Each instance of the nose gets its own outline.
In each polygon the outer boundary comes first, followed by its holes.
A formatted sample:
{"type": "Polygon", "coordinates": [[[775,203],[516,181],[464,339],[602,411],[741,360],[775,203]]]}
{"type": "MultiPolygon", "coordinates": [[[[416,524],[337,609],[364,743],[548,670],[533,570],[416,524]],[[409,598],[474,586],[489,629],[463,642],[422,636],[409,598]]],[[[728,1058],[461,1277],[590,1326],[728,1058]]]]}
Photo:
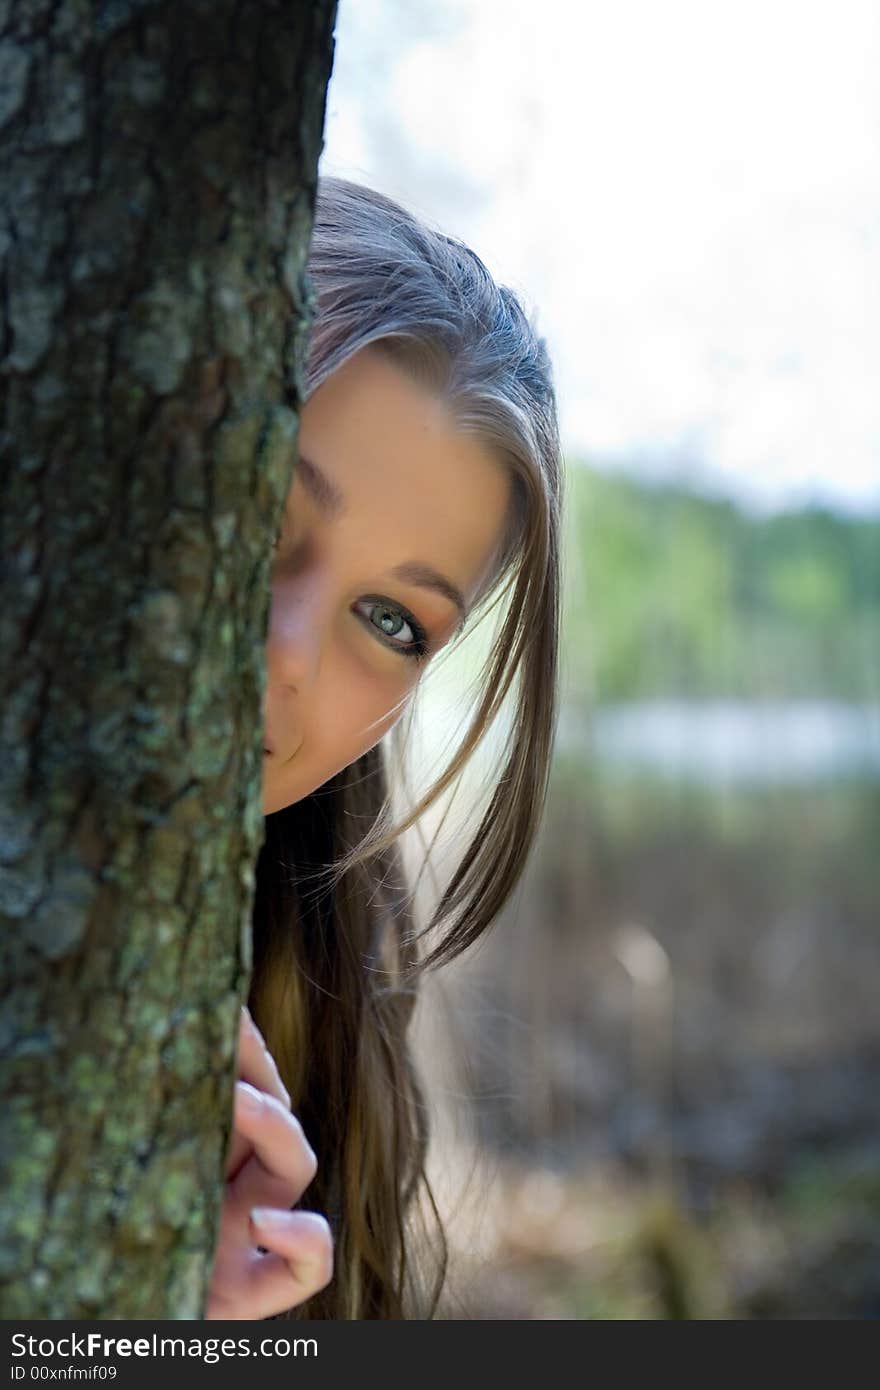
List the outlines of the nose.
{"type": "Polygon", "coordinates": [[[327,622],[327,595],[318,575],[310,571],[278,578],[273,582],[269,624],[266,645],[267,684],[293,688],[303,696],[316,685],[320,668],[325,626],[327,622]]]}

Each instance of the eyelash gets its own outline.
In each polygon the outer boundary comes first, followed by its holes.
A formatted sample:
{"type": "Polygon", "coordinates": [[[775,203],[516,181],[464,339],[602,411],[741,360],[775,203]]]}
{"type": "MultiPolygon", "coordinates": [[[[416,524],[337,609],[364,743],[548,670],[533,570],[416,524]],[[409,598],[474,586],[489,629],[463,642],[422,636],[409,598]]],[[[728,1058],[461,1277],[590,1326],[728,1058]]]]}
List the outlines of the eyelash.
{"type": "MultiPolygon", "coordinates": [[[[429,654],[427,634],[412,614],[401,605],[381,598],[369,596],[359,601],[368,605],[372,608],[384,608],[399,614],[410,627],[414,635],[414,640],[406,645],[379,638],[383,645],[409,659],[423,662],[429,654]]],[[[378,634],[379,630],[365,618],[372,631],[378,634]]]]}
{"type": "MultiPolygon", "coordinates": [[[[429,643],[426,631],[414,616],[401,605],[379,597],[368,596],[358,602],[369,604],[372,608],[381,607],[398,613],[410,627],[414,635],[413,641],[406,645],[384,639],[379,635],[379,631],[367,618],[363,619],[383,646],[411,660],[423,663],[429,656],[429,643]]],[[[278,552],[282,535],[280,530],[272,546],[273,555],[278,552]]]]}

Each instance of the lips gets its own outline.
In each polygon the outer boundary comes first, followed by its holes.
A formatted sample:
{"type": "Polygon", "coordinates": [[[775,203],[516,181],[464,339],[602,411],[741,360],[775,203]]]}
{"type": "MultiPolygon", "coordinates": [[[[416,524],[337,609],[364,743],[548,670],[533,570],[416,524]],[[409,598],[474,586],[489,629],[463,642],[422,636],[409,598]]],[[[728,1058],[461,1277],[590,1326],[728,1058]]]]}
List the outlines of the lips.
{"type": "MultiPolygon", "coordinates": [[[[266,742],[263,749],[265,756],[275,756],[276,751],[272,745],[266,742]]],[[[294,751],[295,752],[289,756],[291,757],[298,753],[303,741],[302,739],[294,751]]],[[[282,763],[290,760],[290,758],[282,758],[282,763]]]]}

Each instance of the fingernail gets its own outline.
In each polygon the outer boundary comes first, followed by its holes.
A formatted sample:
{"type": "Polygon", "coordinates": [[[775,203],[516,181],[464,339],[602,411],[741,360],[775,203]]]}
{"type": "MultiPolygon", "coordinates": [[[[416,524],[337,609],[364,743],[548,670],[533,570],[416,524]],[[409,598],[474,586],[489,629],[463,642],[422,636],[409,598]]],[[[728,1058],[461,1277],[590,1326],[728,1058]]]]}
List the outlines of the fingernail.
{"type": "Polygon", "coordinates": [[[283,1211],[278,1209],[255,1207],[250,1210],[251,1221],[257,1230],[263,1230],[266,1234],[289,1235],[297,1230],[302,1231],[303,1227],[309,1227],[323,1237],[331,1233],[329,1223],[325,1216],[317,1212],[296,1209],[283,1211]]]}
{"type": "Polygon", "coordinates": [[[250,1210],[250,1218],[255,1227],[270,1232],[284,1232],[288,1229],[290,1224],[289,1219],[290,1213],[278,1211],[268,1208],[255,1207],[250,1210]]]}
{"type": "Polygon", "coordinates": [[[244,1081],[236,1081],[236,1102],[249,1113],[255,1114],[262,1109],[263,1101],[260,1092],[248,1083],[244,1081]]]}

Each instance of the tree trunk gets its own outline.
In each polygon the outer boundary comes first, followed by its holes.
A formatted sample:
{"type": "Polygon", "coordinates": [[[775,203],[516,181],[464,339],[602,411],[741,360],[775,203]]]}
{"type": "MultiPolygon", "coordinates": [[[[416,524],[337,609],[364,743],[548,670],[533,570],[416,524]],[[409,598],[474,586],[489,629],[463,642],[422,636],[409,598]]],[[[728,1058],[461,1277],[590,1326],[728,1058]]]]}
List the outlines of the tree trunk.
{"type": "Polygon", "coordinates": [[[0,529],[0,923],[2,927],[0,1317],[9,1318],[201,1318],[213,1259],[231,1114],[239,1004],[248,993],[253,866],[263,837],[260,791],[270,548],[291,478],[310,299],[304,278],[333,40],[334,0],[0,0],[0,263],[2,270],[0,529]]]}

